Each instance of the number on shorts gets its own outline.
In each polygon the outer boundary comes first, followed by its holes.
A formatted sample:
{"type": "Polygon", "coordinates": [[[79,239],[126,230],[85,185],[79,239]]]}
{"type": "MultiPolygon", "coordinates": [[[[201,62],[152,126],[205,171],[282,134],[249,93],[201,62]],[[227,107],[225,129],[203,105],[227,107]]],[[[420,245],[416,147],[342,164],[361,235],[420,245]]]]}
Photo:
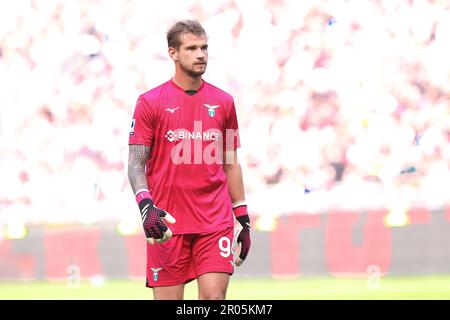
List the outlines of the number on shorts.
{"type": "Polygon", "coordinates": [[[219,249],[221,250],[220,255],[225,258],[229,257],[231,253],[231,245],[230,240],[229,238],[224,236],[219,239],[219,249]],[[225,246],[224,244],[225,242],[225,246]]]}

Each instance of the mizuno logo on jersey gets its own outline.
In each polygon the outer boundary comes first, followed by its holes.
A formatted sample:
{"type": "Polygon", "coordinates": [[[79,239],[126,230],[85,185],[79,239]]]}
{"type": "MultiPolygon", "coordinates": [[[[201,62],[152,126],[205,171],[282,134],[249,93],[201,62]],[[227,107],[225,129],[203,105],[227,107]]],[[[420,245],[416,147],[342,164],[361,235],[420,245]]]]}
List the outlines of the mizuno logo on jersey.
{"type": "Polygon", "coordinates": [[[181,107],[178,107],[174,108],[170,109],[172,108],[166,108],[165,110],[170,112],[170,113],[174,114],[176,110],[180,108],[181,107]]]}

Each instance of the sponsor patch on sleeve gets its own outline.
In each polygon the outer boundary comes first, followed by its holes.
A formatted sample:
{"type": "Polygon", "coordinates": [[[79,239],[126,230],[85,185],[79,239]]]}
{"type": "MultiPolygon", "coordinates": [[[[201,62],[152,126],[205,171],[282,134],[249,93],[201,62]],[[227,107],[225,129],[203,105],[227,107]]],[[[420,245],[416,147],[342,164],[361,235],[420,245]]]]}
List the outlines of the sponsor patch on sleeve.
{"type": "Polygon", "coordinates": [[[130,135],[134,135],[135,121],[135,119],[132,119],[132,121],[130,131],[130,135]]]}

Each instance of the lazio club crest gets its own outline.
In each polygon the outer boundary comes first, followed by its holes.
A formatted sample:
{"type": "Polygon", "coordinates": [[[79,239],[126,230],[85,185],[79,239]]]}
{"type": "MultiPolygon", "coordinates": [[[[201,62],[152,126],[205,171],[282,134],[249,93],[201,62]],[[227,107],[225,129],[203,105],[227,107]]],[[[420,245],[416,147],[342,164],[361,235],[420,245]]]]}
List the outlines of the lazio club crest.
{"type": "Polygon", "coordinates": [[[214,105],[204,104],[203,106],[207,107],[208,109],[208,113],[210,117],[214,117],[215,115],[215,109],[221,106],[217,105],[214,105]]]}
{"type": "Polygon", "coordinates": [[[158,272],[163,268],[150,268],[153,272],[153,279],[156,283],[158,280],[158,272]]]}

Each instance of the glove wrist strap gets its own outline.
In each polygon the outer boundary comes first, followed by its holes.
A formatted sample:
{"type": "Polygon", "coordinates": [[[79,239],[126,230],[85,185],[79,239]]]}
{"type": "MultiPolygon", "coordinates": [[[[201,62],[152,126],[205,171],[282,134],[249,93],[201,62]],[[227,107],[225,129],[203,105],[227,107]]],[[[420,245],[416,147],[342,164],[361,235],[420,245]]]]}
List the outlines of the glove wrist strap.
{"type": "Polygon", "coordinates": [[[137,193],[135,198],[138,205],[142,200],[146,199],[148,199],[152,200],[152,196],[151,195],[147,190],[144,190],[137,193]]]}
{"type": "Polygon", "coordinates": [[[247,205],[245,203],[237,206],[235,206],[233,207],[233,211],[236,218],[239,217],[248,215],[247,205]]]}
{"type": "Polygon", "coordinates": [[[147,190],[139,192],[136,196],[136,201],[138,205],[142,215],[144,211],[143,210],[147,207],[152,207],[154,203],[151,197],[151,195],[147,190]]]}
{"type": "Polygon", "coordinates": [[[243,228],[250,228],[250,219],[248,213],[247,204],[243,201],[241,202],[235,203],[233,206],[233,211],[237,221],[240,223],[243,228]]]}

